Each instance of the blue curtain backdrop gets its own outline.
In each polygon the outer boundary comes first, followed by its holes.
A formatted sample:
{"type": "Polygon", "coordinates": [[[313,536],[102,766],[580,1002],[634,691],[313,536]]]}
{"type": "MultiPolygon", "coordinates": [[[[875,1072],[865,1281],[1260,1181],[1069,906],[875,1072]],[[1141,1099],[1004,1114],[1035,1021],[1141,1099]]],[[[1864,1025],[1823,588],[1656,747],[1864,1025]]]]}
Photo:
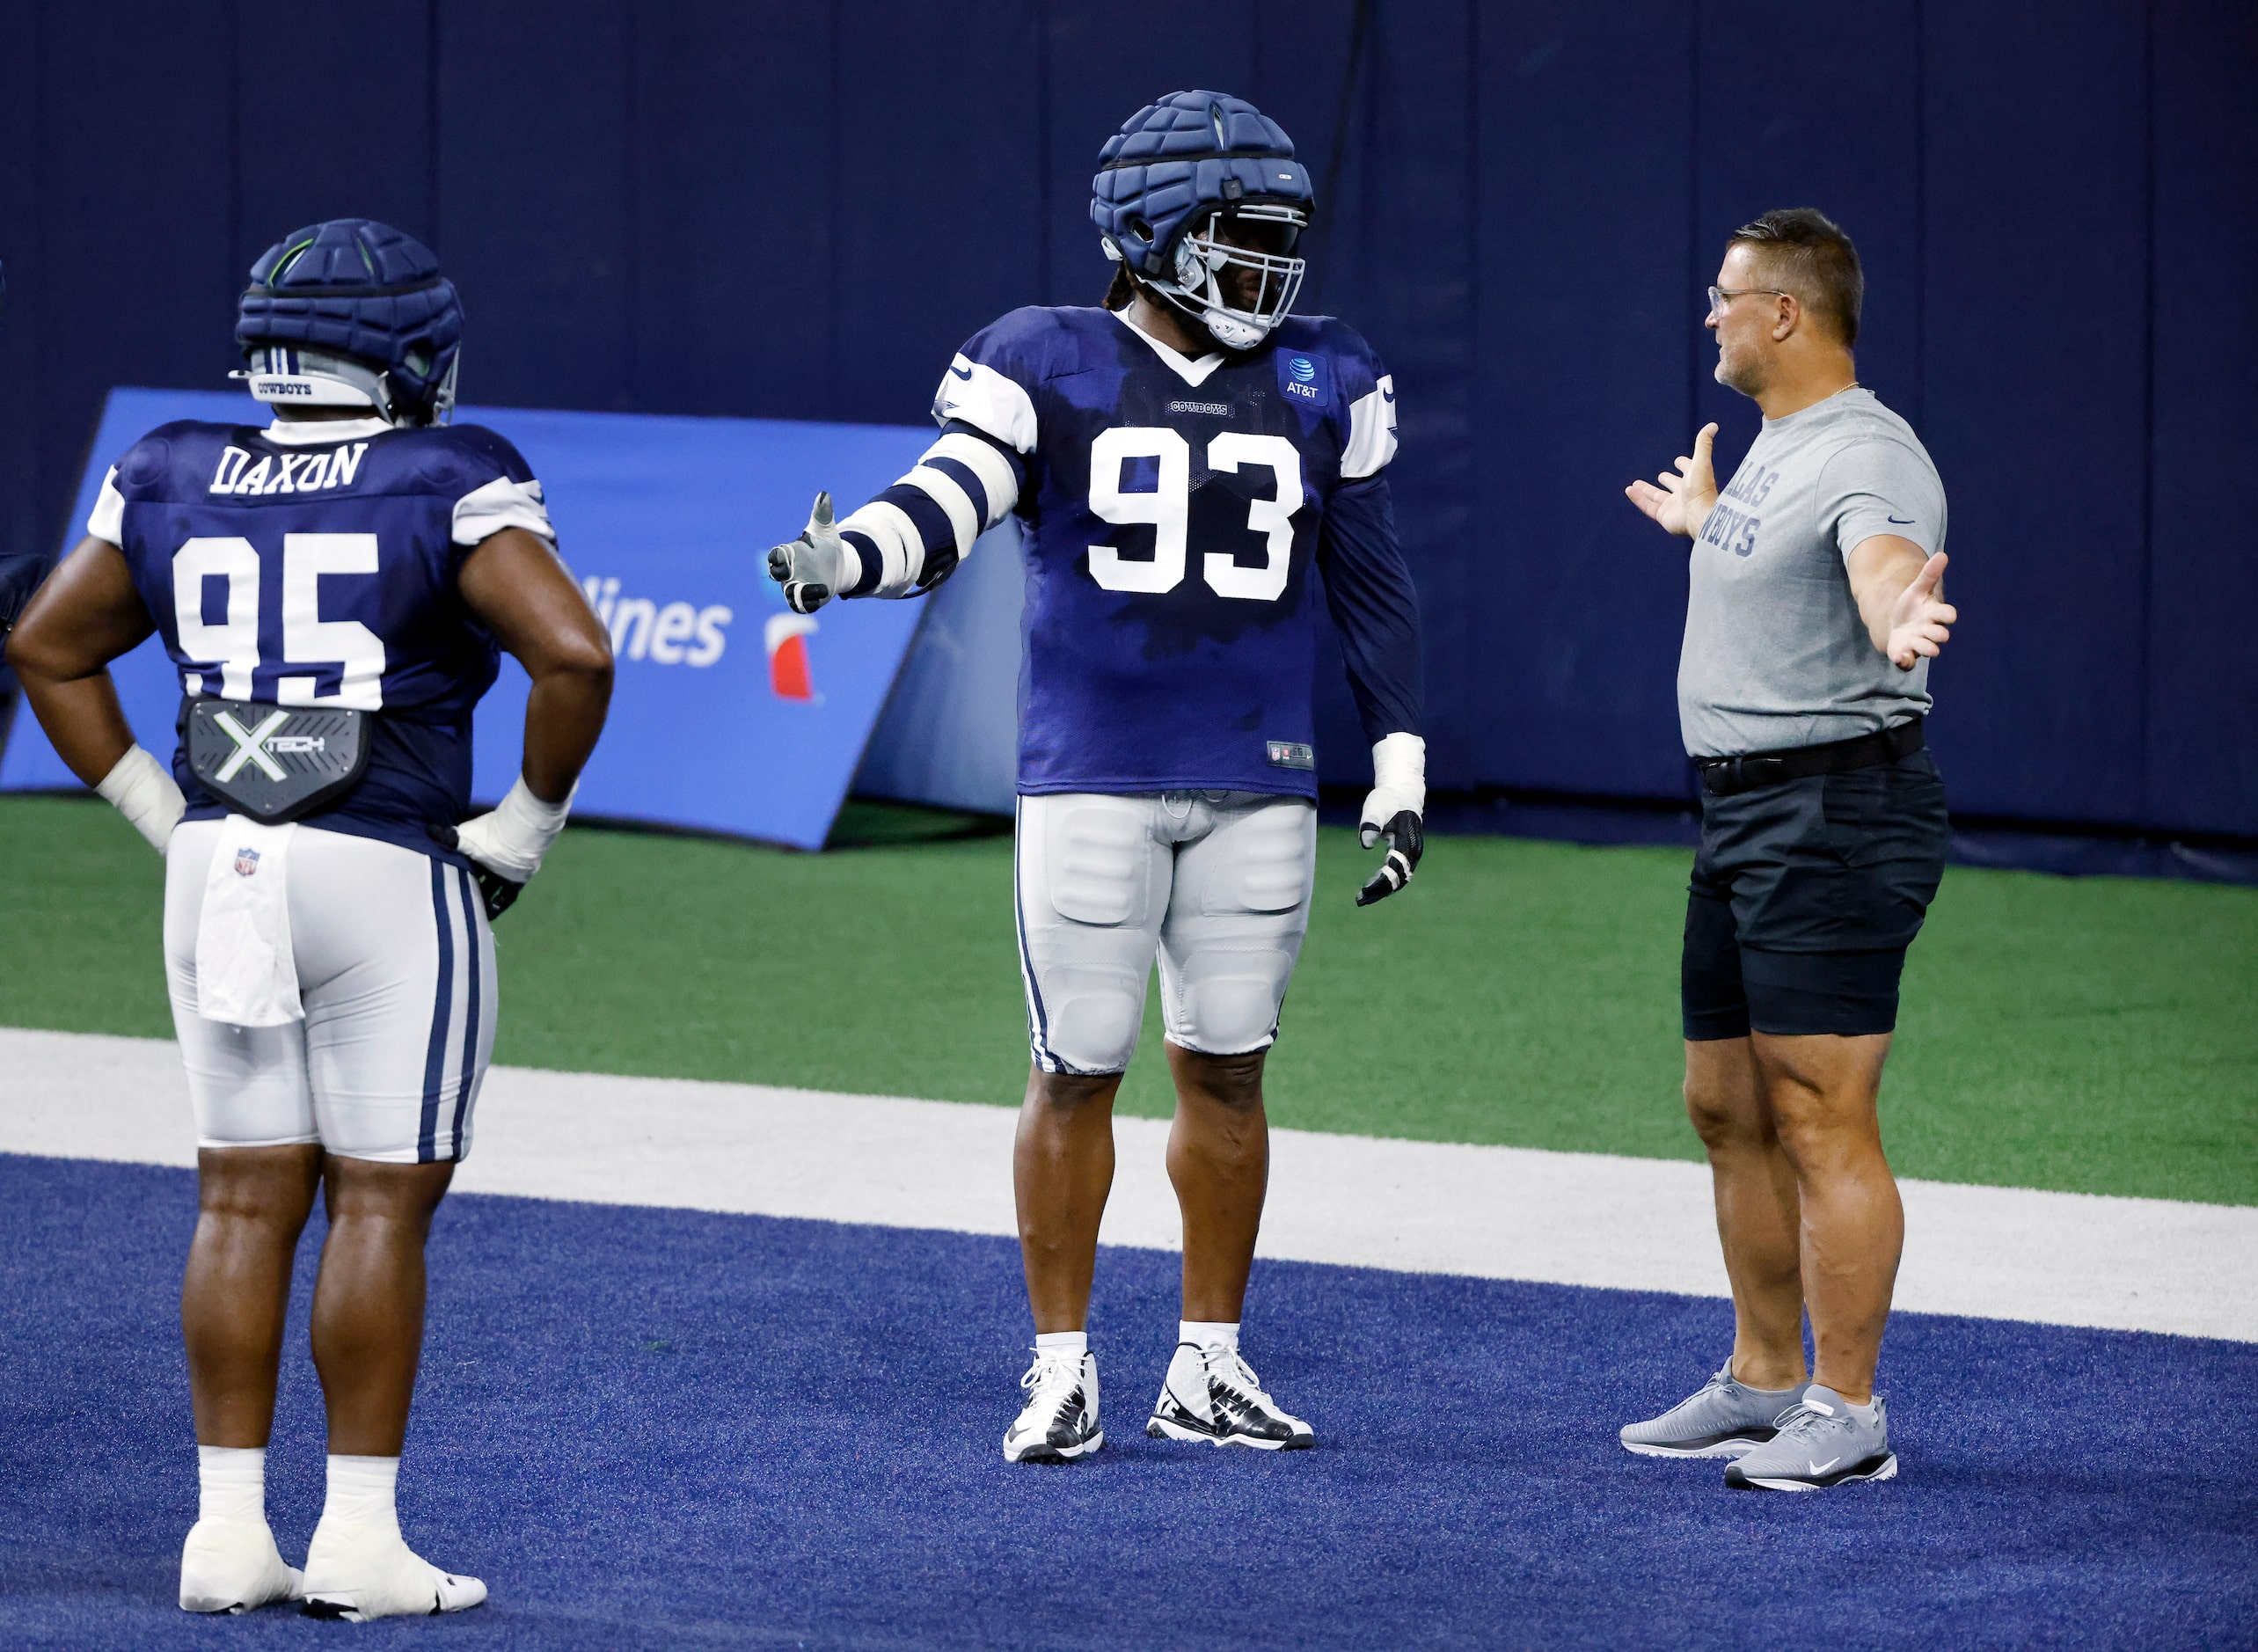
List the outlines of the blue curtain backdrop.
{"type": "MultiPolygon", "coordinates": [[[[902,422],[920,419],[950,350],[1000,311],[1027,302],[1093,302],[1107,275],[1084,210],[1098,145],[1142,101],[1190,84],[1243,91],[1290,130],[1317,173],[1325,214],[1305,305],[1348,317],[1391,361],[1405,410],[1396,499],[1428,613],[1435,779],[1629,799],[1686,795],[1671,689],[1684,593],[1683,556],[1620,498],[1716,417],[1729,464],[1754,434],[1754,409],[1710,382],[1699,296],[1730,228],[1770,206],[1817,204],[1851,228],[1870,272],[1860,376],[1924,434],[1950,489],[1959,634],[1936,673],[1935,742],[1959,808],[1974,815],[2258,835],[2258,9],[2245,0],[1887,0],[1832,7],[1759,0],[1471,4],[1450,0],[994,0],[986,4],[374,0],[345,8],[16,0],[0,12],[0,248],[11,289],[0,327],[0,551],[52,546],[105,389],[114,384],[214,386],[230,366],[230,301],[254,255],[288,228],[348,212],[390,219],[434,245],[466,296],[465,396],[486,404],[902,422]]],[[[1354,779],[1363,761],[1344,691],[1326,679],[1327,776],[1354,779]]],[[[747,521],[749,541],[798,526],[747,521]]]]}

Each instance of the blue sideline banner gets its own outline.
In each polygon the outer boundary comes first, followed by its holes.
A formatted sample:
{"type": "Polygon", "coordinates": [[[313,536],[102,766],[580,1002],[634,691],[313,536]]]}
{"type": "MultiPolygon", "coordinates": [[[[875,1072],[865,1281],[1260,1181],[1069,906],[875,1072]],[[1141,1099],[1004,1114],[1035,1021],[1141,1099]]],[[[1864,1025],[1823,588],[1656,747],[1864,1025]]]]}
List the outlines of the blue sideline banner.
{"type": "MultiPolygon", "coordinates": [[[[766,547],[800,530],[816,488],[829,487],[848,509],[910,469],[932,433],[910,428],[464,407],[457,420],[490,426],[519,447],[541,480],[563,554],[610,628],[618,669],[610,722],[576,798],[575,813],[737,835],[813,850],[822,845],[918,625],[923,601],[834,603],[812,618],[792,615],[764,571],[766,547]]],[[[151,428],[184,419],[265,425],[267,410],[240,393],[118,389],[111,391],[72,513],[66,545],[77,543],[109,465],[151,428]]],[[[481,802],[497,800],[518,772],[527,678],[506,656],[501,677],[478,712],[474,793],[481,802]]],[[[154,638],[112,667],[126,713],[140,742],[165,758],[172,752],[179,689],[170,663],[154,638]]],[[[76,786],[26,708],[19,713],[0,763],[0,791],[76,786]]]]}

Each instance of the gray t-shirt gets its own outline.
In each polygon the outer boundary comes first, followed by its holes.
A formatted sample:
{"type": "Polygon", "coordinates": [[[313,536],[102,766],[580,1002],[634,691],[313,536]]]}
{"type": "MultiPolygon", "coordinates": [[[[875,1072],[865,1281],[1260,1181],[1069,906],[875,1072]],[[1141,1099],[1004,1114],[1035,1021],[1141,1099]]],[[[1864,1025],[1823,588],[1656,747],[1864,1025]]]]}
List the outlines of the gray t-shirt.
{"type": "Polygon", "coordinates": [[[1855,546],[1874,535],[1897,535],[1933,553],[1945,545],[1946,501],[1936,469],[1911,428],[1867,390],[1852,388],[1764,427],[1692,547],[1690,597],[1677,684],[1683,737],[1692,757],[1727,756],[1846,740],[1927,713],[1927,660],[1904,672],[1874,647],[1852,596],[1845,564],[1855,546]]]}

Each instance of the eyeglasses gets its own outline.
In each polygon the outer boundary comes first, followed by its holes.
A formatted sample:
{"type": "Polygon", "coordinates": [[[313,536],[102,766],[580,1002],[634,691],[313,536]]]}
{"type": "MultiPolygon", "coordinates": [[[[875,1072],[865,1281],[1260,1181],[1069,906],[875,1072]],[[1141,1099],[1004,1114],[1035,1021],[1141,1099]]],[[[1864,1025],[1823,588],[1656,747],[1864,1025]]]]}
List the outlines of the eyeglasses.
{"type": "Polygon", "coordinates": [[[1706,289],[1710,306],[1708,313],[1713,318],[1722,314],[1726,301],[1743,296],[1753,294],[1765,294],[1773,296],[1794,296],[1782,289],[1726,289],[1712,285],[1706,289]]]}

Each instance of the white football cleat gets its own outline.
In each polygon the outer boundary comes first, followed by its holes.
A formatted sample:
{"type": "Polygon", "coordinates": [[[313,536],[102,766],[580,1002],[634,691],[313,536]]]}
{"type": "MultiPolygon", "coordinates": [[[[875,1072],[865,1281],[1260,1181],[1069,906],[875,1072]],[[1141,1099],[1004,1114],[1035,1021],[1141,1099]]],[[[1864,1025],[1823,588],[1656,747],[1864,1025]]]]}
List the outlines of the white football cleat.
{"type": "Polygon", "coordinates": [[[440,1614],[474,1608],[488,1597],[482,1580],[443,1572],[412,1552],[396,1525],[352,1524],[325,1519],[318,1525],[309,1548],[304,1586],[305,1615],[360,1622],[390,1616],[440,1614]]]}
{"type": "Polygon", "coordinates": [[[200,1613],[242,1613],[271,1604],[302,1598],[303,1575],[282,1561],[267,1521],[259,1520],[200,1520],[191,1528],[183,1547],[179,1601],[182,1610],[200,1613]]]}
{"type": "Polygon", "coordinates": [[[1178,1344],[1147,1430],[1149,1437],[1266,1450],[1303,1450],[1314,1445],[1313,1431],[1307,1422],[1285,1412],[1261,1387],[1259,1379],[1235,1349],[1217,1343],[1201,1348],[1187,1342],[1178,1344]]]}
{"type": "Polygon", "coordinates": [[[1094,1354],[1038,1352],[1020,1384],[1027,1395],[1022,1412],[1007,1431],[1003,1453],[1006,1462],[1069,1463],[1101,1448],[1104,1438],[1100,1413],[1100,1394],[1094,1354]]]}

